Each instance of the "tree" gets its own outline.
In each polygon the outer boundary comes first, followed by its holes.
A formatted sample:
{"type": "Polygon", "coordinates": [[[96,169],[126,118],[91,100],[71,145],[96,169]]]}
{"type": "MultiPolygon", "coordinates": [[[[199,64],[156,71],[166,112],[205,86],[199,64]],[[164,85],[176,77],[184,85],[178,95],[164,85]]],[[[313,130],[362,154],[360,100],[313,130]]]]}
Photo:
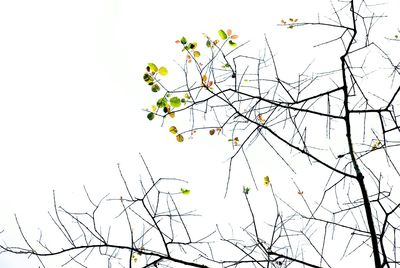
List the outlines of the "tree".
{"type": "Polygon", "coordinates": [[[373,7],[362,1],[351,0],[334,3],[332,18],[303,23],[296,18],[281,19],[280,26],[290,31],[305,27],[319,27],[323,33],[329,33],[329,38],[314,46],[324,51],[333,46],[327,55],[319,55],[324,62],[307,66],[303,72],[294,75],[281,67],[273,46],[265,36],[266,53],[259,57],[239,54],[245,45],[231,30],[218,30],[215,37],[204,34],[204,46],[185,37],[176,40],[186,58],[181,68],[184,82],[180,85],[168,86],[168,68],[149,63],[142,78],[157,96],[155,103],[147,114],[147,119],[175,123],[168,128],[178,142],[185,142],[188,138],[202,134],[226,137],[235,152],[230,157],[225,196],[232,192],[234,161],[242,156],[255,185],[243,185],[242,194],[248,209],[248,225],[241,228],[241,233],[233,232],[232,236],[221,226],[202,235],[192,235],[194,212],[182,210],[176,199],[191,194],[180,179],[154,178],[143,159],[144,164],[148,171],[148,181],[140,181],[140,192],[134,193],[121,172],[121,177],[126,189],[127,197],[109,198],[111,204],[119,203],[119,219],[125,218],[129,235],[115,236],[99,227],[98,215],[103,199],[96,203],[84,189],[93,208],[91,212],[71,212],[58,206],[55,197],[53,221],[68,244],[54,249],[39,239],[35,245],[26,238],[21,225],[16,222],[28,247],[1,246],[4,252],[36,255],[41,262],[43,257],[65,254],[66,264],[77,263],[82,265],[96,250],[110,265],[119,263],[127,267],[176,266],[183,265],[197,267],[231,266],[282,267],[301,265],[308,267],[332,267],[336,257],[333,247],[344,249],[339,253],[346,257],[356,251],[362,258],[373,257],[374,267],[390,267],[399,264],[396,238],[399,224],[398,208],[400,203],[396,194],[400,174],[396,165],[399,127],[396,112],[399,105],[399,64],[395,60],[395,52],[386,52],[393,46],[398,46],[398,36],[394,34],[381,41],[373,30],[382,16],[373,14],[373,7]],[[254,170],[249,150],[266,144],[292,173],[288,180],[296,189],[296,201],[286,193],[274,190],[277,180],[268,173],[259,178],[254,170]],[[274,213],[272,220],[262,218],[262,210],[251,197],[260,179],[269,190],[267,194],[273,204],[268,211],[274,213]],[[324,185],[313,195],[299,186],[301,176],[314,174],[319,174],[312,181],[324,185]],[[192,123],[183,131],[178,116],[189,114],[192,123]],[[308,168],[308,172],[297,172],[299,161],[308,168]],[[229,249],[228,254],[220,252],[220,248],[229,249]],[[67,217],[74,223],[67,226],[67,217]]]}

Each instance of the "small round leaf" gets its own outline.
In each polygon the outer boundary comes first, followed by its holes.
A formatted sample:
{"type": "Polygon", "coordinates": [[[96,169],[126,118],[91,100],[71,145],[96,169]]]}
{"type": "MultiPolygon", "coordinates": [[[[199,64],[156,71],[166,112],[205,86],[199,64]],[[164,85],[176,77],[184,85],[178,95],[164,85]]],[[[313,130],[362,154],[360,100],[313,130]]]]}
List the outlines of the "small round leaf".
{"type": "Polygon", "coordinates": [[[182,142],[184,141],[184,137],[180,134],[176,135],[176,140],[181,143],[182,142]]]}
{"type": "Polygon", "coordinates": [[[152,92],[158,92],[160,89],[159,85],[157,84],[153,84],[151,87],[152,92]]]}
{"type": "Polygon", "coordinates": [[[236,43],[231,40],[229,40],[229,45],[233,47],[236,47],[237,45],[237,43],[236,43]]]}
{"type": "Polygon", "coordinates": [[[184,37],[182,37],[180,41],[181,43],[181,44],[185,45],[187,42],[186,38],[184,37]]]}
{"type": "Polygon", "coordinates": [[[148,67],[150,68],[150,71],[156,73],[158,71],[158,67],[153,63],[148,63],[148,67]]]}
{"type": "Polygon", "coordinates": [[[166,67],[163,66],[159,68],[159,71],[160,75],[165,76],[168,74],[168,71],[166,67]]]}
{"type": "Polygon", "coordinates": [[[175,126],[171,126],[169,129],[169,132],[175,135],[175,133],[176,135],[178,131],[176,127],[175,126]]]}
{"type": "Polygon", "coordinates": [[[179,108],[181,104],[181,100],[177,97],[172,97],[170,100],[170,105],[175,108],[179,108]]]}
{"type": "Polygon", "coordinates": [[[218,33],[222,40],[226,40],[227,39],[227,35],[224,30],[220,29],[218,32],[218,33]]]}
{"type": "Polygon", "coordinates": [[[155,118],[155,114],[152,112],[150,112],[150,114],[149,112],[147,116],[148,120],[152,121],[150,120],[153,120],[155,118]]]}

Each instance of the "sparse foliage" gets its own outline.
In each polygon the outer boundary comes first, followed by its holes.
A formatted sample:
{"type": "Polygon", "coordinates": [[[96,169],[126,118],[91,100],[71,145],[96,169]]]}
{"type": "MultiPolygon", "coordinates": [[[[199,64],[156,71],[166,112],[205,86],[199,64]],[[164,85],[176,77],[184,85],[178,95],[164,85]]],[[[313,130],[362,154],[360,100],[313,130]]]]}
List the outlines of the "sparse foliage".
{"type": "MultiPolygon", "coordinates": [[[[332,3],[333,17],[309,22],[295,18],[283,18],[278,24],[286,31],[300,31],[306,27],[315,27],[317,31],[332,32],[331,39],[315,44],[316,48],[325,49],[337,59],[314,71],[311,64],[295,78],[289,71],[280,69],[278,56],[273,46],[265,36],[265,53],[259,57],[239,54],[246,44],[230,29],[219,29],[212,35],[204,34],[201,42],[194,41],[187,35],[175,41],[185,58],[180,66],[184,84],[176,85],[166,67],[159,67],[154,63],[147,64],[143,78],[155,100],[147,111],[147,118],[154,122],[168,123],[170,133],[181,143],[194,135],[225,136],[233,151],[229,163],[225,195],[231,191],[232,171],[238,157],[242,154],[255,186],[243,186],[242,195],[248,211],[248,224],[240,229],[241,233],[227,231],[220,226],[195,239],[186,218],[195,217],[194,213],[181,211],[176,196],[190,198],[192,190],[183,185],[175,187],[176,191],[164,190],[165,183],[172,185],[185,183],[176,179],[154,179],[149,171],[149,183],[141,182],[142,195],[138,198],[134,196],[121,173],[127,196],[109,200],[120,203],[119,217],[125,217],[130,241],[126,243],[112,240],[107,232],[98,229],[95,214],[101,203],[92,202],[93,213],[72,213],[56,205],[54,221],[67,241],[67,246],[57,250],[49,249],[40,239],[35,247],[25,238],[27,247],[1,246],[4,252],[32,254],[40,258],[62,254],[67,255],[67,262],[84,262],[80,255],[84,253],[90,255],[96,249],[107,258],[109,266],[117,262],[126,267],[176,267],[183,265],[194,267],[299,267],[333,267],[339,260],[357,252],[361,258],[371,258],[374,267],[396,267],[400,265],[398,241],[400,220],[399,215],[400,202],[398,192],[400,173],[397,165],[400,128],[397,115],[400,104],[399,55],[389,47],[398,40],[398,34],[375,40],[374,27],[384,17],[373,12],[374,7],[362,0],[351,0],[332,3]],[[290,187],[295,187],[296,202],[288,195],[275,189],[276,178],[269,173],[257,177],[247,156],[249,149],[264,143],[292,174],[290,187]],[[263,185],[271,201],[267,207],[272,219],[263,219],[253,197],[259,181],[263,185]],[[313,196],[299,185],[300,180],[293,159],[308,167],[304,173],[323,186],[317,189],[313,196]],[[173,121],[180,115],[189,115],[190,125],[179,125],[173,121]],[[78,228],[74,232],[57,213],[66,214],[78,228]],[[216,253],[219,246],[229,251],[228,255],[216,253]],[[341,256],[327,253],[339,249],[341,256]],[[140,232],[134,230],[137,225],[143,226],[140,232]]],[[[24,238],[23,227],[17,222],[24,238]]]]}

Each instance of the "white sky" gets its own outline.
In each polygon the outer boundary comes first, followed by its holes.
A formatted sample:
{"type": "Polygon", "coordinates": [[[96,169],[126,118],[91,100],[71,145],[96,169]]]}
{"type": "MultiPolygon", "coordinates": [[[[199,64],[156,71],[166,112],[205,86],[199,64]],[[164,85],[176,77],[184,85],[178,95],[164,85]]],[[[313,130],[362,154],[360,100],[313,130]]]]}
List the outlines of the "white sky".
{"type": "MultiPolygon", "coordinates": [[[[168,133],[167,128],[160,128],[158,122],[149,122],[141,109],[149,107],[155,100],[142,80],[144,68],[149,61],[170,67],[182,56],[174,41],[184,35],[190,38],[200,39],[203,32],[214,33],[220,28],[231,28],[244,40],[253,40],[248,47],[257,53],[265,32],[269,35],[272,44],[287,52],[290,58],[302,47],[299,43],[300,33],[295,33],[291,36],[279,34],[283,29],[275,26],[283,17],[316,18],[317,10],[323,10],[330,5],[318,0],[257,1],[253,0],[239,1],[144,1],[100,0],[39,1],[21,0],[7,1],[1,0],[0,5],[0,230],[6,229],[7,233],[18,232],[13,226],[13,214],[17,213],[23,225],[36,231],[51,208],[52,189],[56,190],[61,203],[69,203],[84,198],[82,184],[98,198],[108,192],[120,191],[121,185],[116,164],[120,162],[127,178],[134,180],[144,174],[138,153],[143,153],[155,176],[178,177],[190,180],[193,189],[200,193],[197,199],[206,192],[222,197],[227,168],[224,162],[229,154],[230,147],[207,138],[178,145],[168,133]]],[[[21,267],[21,259],[9,259],[0,254],[0,267],[21,267]]],[[[307,62],[297,66],[297,59],[290,68],[304,68],[307,62]]],[[[33,266],[32,261],[27,261],[23,267],[33,266]]]]}

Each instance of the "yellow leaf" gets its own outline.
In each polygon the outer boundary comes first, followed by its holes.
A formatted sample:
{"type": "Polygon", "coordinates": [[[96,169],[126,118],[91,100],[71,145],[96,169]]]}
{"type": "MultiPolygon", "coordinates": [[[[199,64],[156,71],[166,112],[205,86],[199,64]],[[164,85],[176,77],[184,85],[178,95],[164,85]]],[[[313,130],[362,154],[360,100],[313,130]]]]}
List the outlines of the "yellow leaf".
{"type": "Polygon", "coordinates": [[[202,80],[203,82],[207,80],[207,75],[205,74],[203,75],[202,76],[202,80]]]}
{"type": "Polygon", "coordinates": [[[200,52],[198,51],[194,51],[193,56],[194,54],[195,59],[196,58],[200,57],[200,52]]]}
{"type": "Polygon", "coordinates": [[[271,183],[270,182],[269,176],[265,176],[264,179],[264,185],[267,186],[271,183]]]}
{"type": "Polygon", "coordinates": [[[171,126],[169,129],[169,132],[173,134],[176,134],[178,131],[176,127],[175,126],[171,126]]]}
{"type": "Polygon", "coordinates": [[[181,143],[182,142],[184,141],[184,137],[180,134],[176,135],[176,140],[181,143]]]}
{"type": "Polygon", "coordinates": [[[211,129],[209,132],[210,135],[214,135],[215,133],[215,129],[211,129]]]}
{"type": "Polygon", "coordinates": [[[175,112],[170,112],[169,115],[171,118],[175,118],[175,112]]]}
{"type": "Polygon", "coordinates": [[[156,105],[152,105],[151,109],[154,113],[157,109],[157,106],[156,105]]]}
{"type": "Polygon", "coordinates": [[[235,146],[237,146],[239,143],[239,138],[237,137],[235,137],[233,141],[235,146]]]}
{"type": "Polygon", "coordinates": [[[227,35],[230,36],[232,35],[232,30],[230,29],[229,28],[226,32],[227,35]]]}
{"type": "Polygon", "coordinates": [[[190,190],[188,189],[181,188],[180,191],[181,189],[181,193],[185,195],[189,195],[190,194],[190,190]]]}
{"type": "Polygon", "coordinates": [[[158,67],[153,63],[148,63],[148,67],[150,68],[151,72],[156,73],[158,71],[158,67]]]}
{"type": "Polygon", "coordinates": [[[238,35],[233,35],[229,37],[232,39],[237,39],[238,37],[238,35]]]}
{"type": "Polygon", "coordinates": [[[162,66],[163,67],[160,67],[158,71],[159,71],[160,75],[165,76],[168,74],[168,71],[166,67],[162,66]]]}

